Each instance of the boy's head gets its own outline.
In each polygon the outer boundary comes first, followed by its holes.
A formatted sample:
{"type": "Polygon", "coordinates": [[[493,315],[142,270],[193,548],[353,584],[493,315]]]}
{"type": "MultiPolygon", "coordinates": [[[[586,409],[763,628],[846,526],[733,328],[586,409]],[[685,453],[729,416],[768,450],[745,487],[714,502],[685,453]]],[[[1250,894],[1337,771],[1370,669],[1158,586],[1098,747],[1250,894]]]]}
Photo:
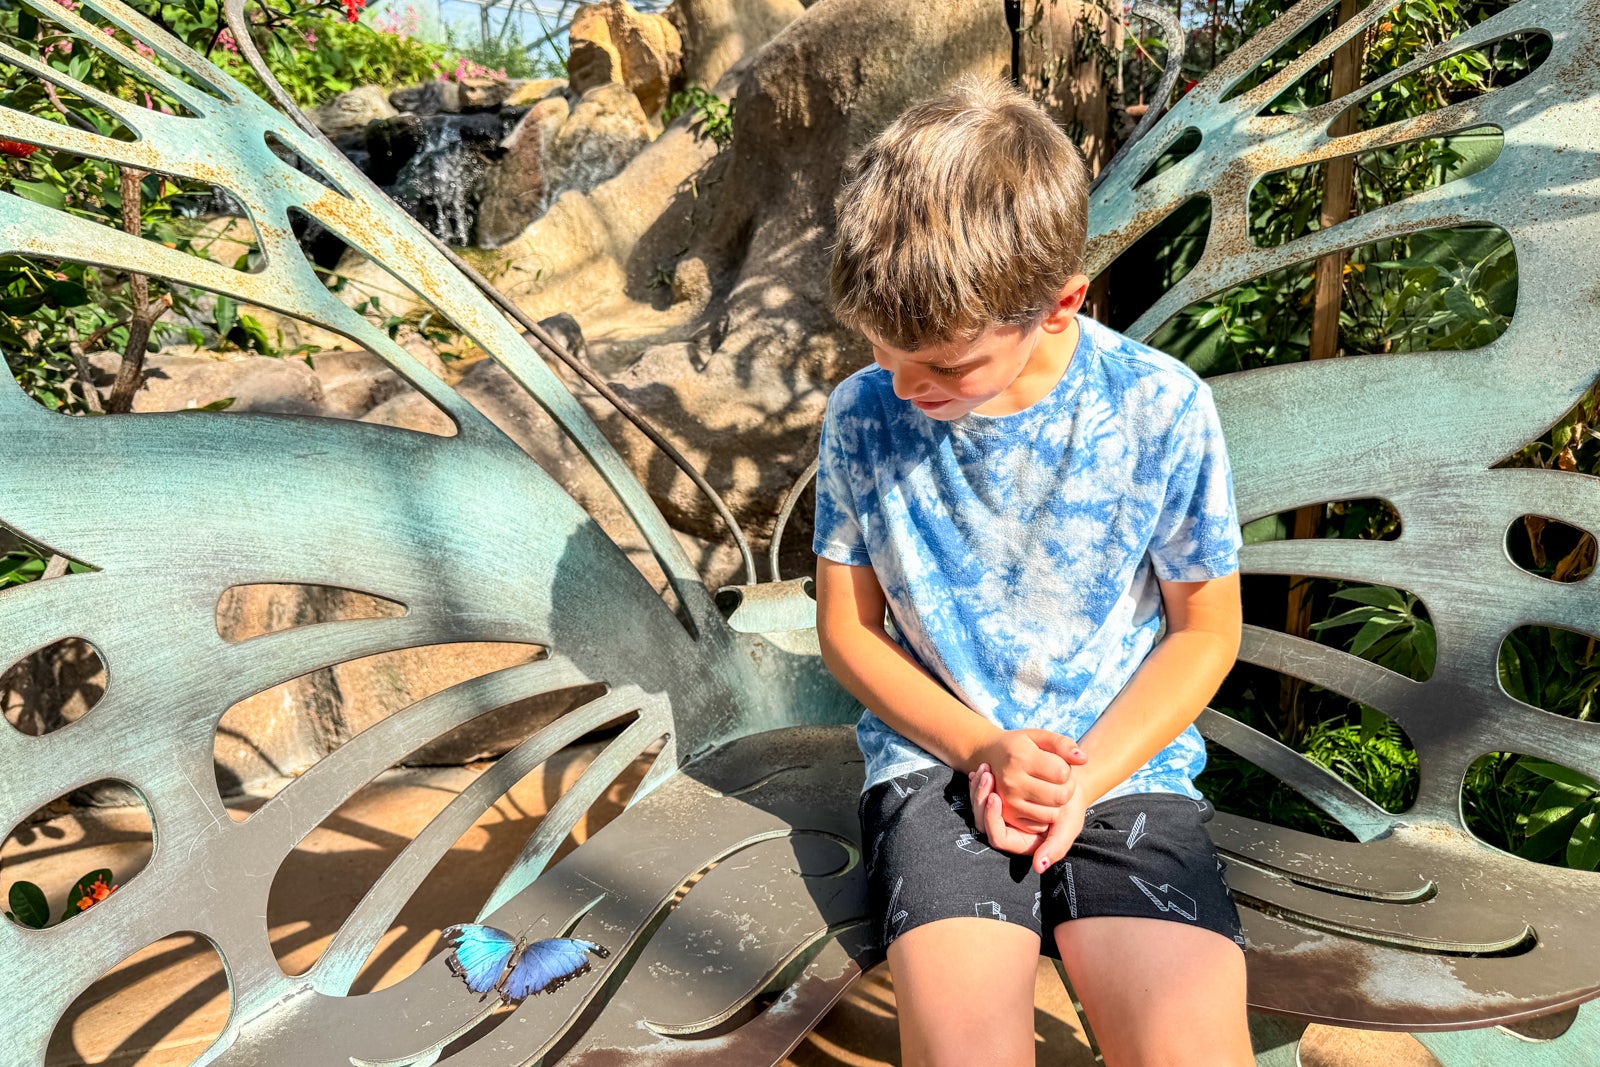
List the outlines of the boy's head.
{"type": "Polygon", "coordinates": [[[1037,104],[1008,83],[968,77],[937,97],[907,108],[849,164],[837,203],[837,234],[830,277],[836,317],[868,338],[879,354],[918,354],[932,373],[923,375],[931,401],[949,399],[953,416],[977,406],[1000,378],[1015,379],[1030,356],[1041,328],[1059,334],[1081,302],[1081,270],[1087,226],[1088,171],[1076,147],[1037,104]],[[947,367],[977,369],[976,380],[955,383],[947,367]],[[1063,292],[1077,292],[1067,309],[1063,292]]]}
{"type": "Polygon", "coordinates": [[[836,315],[845,324],[907,352],[946,341],[970,340],[993,326],[1031,326],[1054,307],[1063,284],[1081,270],[1086,235],[1089,174],[1078,150],[1042,108],[1016,88],[996,80],[965,78],[938,96],[907,108],[847,166],[837,204],[837,232],[830,279],[836,315]]]}

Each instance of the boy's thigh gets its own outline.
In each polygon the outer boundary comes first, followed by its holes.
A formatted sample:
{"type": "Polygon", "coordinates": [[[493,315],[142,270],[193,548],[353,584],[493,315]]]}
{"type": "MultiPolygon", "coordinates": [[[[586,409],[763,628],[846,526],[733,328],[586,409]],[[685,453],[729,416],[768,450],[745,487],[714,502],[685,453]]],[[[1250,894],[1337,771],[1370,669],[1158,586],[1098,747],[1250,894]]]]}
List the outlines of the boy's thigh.
{"type": "Polygon", "coordinates": [[[1087,813],[1084,829],[1065,859],[1044,874],[1044,928],[1056,947],[1110,1067],[1252,1064],[1245,1000],[1245,960],[1237,910],[1223,877],[1223,866],[1205,828],[1211,807],[1175,793],[1128,795],[1099,803],[1087,813]]]}
{"type": "Polygon", "coordinates": [[[1034,996],[1040,944],[1038,937],[1020,925],[965,917],[928,922],[902,934],[889,947],[888,958],[898,1016],[904,1067],[1030,1067],[1034,1064],[1034,996]]]}
{"type": "Polygon", "coordinates": [[[1230,939],[1210,929],[1159,919],[1107,916],[1061,923],[1053,932],[1064,966],[1108,1067],[1249,1067],[1255,1063],[1248,1030],[1244,955],[1230,939]]]}

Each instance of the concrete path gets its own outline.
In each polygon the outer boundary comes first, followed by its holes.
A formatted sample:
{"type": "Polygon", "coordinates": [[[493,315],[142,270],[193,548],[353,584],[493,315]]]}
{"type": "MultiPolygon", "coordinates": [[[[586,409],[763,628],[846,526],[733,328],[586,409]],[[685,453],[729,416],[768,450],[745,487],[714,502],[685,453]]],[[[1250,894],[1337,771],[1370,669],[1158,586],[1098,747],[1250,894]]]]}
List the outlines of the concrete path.
{"type": "MultiPolygon", "coordinates": [[[[394,770],[361,792],[311,835],[281,868],[270,897],[268,917],[273,945],[286,972],[297,973],[312,965],[341,922],[406,841],[483,769],[394,770]]],[[[227,994],[217,954],[192,937],[169,938],[138,953],[87,990],[62,1019],[51,1042],[47,1067],[101,1063],[124,1067],[184,1067],[207,1047],[227,1016],[227,994]]],[[[408,904],[369,960],[354,989],[359,993],[392,984],[411,973],[437,950],[437,930],[469,917],[542,814],[599,749],[586,747],[567,751],[518,785],[466,834],[408,904]]],[[[0,898],[18,878],[44,887],[58,915],[68,887],[84,872],[107,866],[123,881],[144,864],[150,852],[149,823],[142,808],[65,809],[21,829],[0,848],[0,898]]],[[[868,1067],[899,1062],[893,987],[885,967],[868,974],[790,1057],[792,1067],[868,1067]]],[[[1302,1048],[1304,1067],[1436,1067],[1436,1061],[1411,1037],[1313,1026],[1302,1048]]],[[[1081,1027],[1053,970],[1041,960],[1035,1014],[1041,1065],[1090,1067],[1094,1062],[1081,1027]]],[[[631,776],[613,788],[563,847],[569,851],[621,810],[635,780],[631,776]]],[[[233,804],[240,818],[263,801],[258,797],[233,804]]]]}

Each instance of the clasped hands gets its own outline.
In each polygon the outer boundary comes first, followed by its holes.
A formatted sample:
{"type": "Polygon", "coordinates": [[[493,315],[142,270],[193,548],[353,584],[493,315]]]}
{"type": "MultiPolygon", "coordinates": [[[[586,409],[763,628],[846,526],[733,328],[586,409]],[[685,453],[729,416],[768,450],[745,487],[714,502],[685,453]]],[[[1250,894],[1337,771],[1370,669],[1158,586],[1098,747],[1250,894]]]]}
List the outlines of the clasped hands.
{"type": "Polygon", "coordinates": [[[1087,757],[1073,740],[1044,729],[1004,730],[974,752],[976,768],[967,775],[975,823],[996,850],[1032,857],[1032,869],[1040,873],[1064,857],[1083,827],[1088,798],[1072,778],[1072,767],[1086,763],[1087,757]]]}

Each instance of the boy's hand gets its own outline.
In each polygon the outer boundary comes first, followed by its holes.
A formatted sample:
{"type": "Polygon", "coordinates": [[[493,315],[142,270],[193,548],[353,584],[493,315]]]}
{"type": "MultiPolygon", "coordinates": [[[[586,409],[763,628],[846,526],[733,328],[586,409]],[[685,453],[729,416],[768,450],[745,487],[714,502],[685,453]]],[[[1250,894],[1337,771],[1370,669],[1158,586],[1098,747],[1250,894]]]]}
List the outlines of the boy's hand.
{"type": "Polygon", "coordinates": [[[1004,821],[999,794],[993,789],[994,781],[988,766],[980,766],[979,770],[969,774],[969,786],[976,823],[994,849],[1010,853],[1033,856],[1032,868],[1039,874],[1065,856],[1084,826],[1086,805],[1080,794],[1075,793],[1059,811],[1056,819],[1044,833],[1031,833],[1017,828],[1004,821]]]}
{"type": "Polygon", "coordinates": [[[993,791],[999,795],[1005,822],[1023,832],[1043,834],[1056,819],[1056,813],[1073,796],[1074,786],[1071,777],[1071,765],[1085,763],[1087,758],[1073,739],[1042,729],[1002,730],[975,752],[975,762],[990,768],[993,778],[993,791]]]}

